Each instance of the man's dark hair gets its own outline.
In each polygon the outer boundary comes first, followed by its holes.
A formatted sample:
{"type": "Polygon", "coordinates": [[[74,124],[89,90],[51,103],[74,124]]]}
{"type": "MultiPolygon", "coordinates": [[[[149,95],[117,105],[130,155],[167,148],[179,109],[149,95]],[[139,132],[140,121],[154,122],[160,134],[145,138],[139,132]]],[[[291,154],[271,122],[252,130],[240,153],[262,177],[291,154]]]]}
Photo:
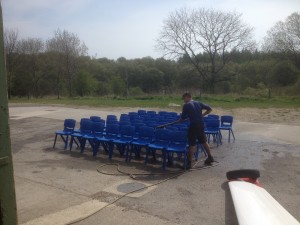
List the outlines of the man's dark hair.
{"type": "Polygon", "coordinates": [[[192,97],[190,93],[188,92],[187,92],[183,94],[182,97],[183,98],[187,97],[191,98],[192,97]]]}

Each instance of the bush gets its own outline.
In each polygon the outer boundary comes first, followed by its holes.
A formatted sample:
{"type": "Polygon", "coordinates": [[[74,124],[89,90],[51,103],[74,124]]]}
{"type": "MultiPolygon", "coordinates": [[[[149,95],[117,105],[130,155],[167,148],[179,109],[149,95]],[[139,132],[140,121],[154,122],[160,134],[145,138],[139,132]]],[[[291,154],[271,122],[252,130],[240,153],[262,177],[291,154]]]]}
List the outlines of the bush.
{"type": "Polygon", "coordinates": [[[129,95],[132,96],[142,96],[144,93],[140,87],[133,87],[129,89],[129,95]]]}

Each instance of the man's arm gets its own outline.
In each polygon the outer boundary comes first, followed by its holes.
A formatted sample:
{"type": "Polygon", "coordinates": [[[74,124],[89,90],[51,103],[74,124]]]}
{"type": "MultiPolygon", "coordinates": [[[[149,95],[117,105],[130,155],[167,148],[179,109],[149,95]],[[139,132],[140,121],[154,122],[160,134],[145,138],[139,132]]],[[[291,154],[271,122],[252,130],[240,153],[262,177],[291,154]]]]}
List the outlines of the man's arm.
{"type": "Polygon", "coordinates": [[[211,113],[212,111],[212,109],[208,109],[210,110],[205,110],[205,111],[202,115],[203,117],[211,113]]]}
{"type": "Polygon", "coordinates": [[[201,103],[200,103],[203,110],[205,110],[205,112],[203,113],[201,112],[203,117],[211,113],[212,112],[212,108],[208,105],[201,103]]]}
{"type": "Polygon", "coordinates": [[[158,126],[156,127],[159,128],[164,128],[164,127],[179,123],[183,122],[185,119],[181,119],[181,118],[173,122],[166,124],[158,126]]]}

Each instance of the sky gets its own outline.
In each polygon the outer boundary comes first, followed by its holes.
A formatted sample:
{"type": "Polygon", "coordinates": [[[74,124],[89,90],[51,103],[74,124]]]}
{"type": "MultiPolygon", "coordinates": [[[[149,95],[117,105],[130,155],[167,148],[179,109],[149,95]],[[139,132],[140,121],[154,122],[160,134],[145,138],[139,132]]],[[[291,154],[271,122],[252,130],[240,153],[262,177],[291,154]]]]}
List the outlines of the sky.
{"type": "Polygon", "coordinates": [[[129,59],[149,56],[155,58],[161,57],[162,53],[155,50],[155,44],[163,25],[164,21],[168,16],[172,12],[183,7],[190,8],[202,8],[217,9],[225,11],[234,11],[242,14],[243,21],[254,28],[254,37],[257,42],[261,43],[268,30],[277,22],[285,20],[285,18],[294,12],[300,12],[300,0],[1,0],[3,13],[4,27],[19,30],[19,38],[26,38],[30,37],[39,38],[46,40],[54,36],[54,31],[58,28],[77,34],[89,49],[89,55],[95,57],[100,58],[105,57],[111,59],[115,59],[122,57],[129,59]]]}

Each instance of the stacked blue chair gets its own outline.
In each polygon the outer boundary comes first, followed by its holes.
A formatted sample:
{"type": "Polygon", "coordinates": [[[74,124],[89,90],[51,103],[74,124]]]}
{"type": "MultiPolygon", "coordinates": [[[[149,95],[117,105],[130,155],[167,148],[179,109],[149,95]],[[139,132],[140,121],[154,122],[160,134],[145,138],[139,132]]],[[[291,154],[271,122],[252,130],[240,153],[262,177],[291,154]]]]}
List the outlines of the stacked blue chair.
{"type": "Polygon", "coordinates": [[[214,141],[216,141],[218,147],[220,143],[221,144],[222,144],[221,139],[221,135],[219,127],[220,125],[220,120],[214,119],[207,119],[209,120],[205,121],[205,135],[206,133],[208,140],[208,144],[210,141],[210,136],[212,136],[214,141]]]}
{"type": "MultiPolygon", "coordinates": [[[[112,148],[114,147],[113,140],[118,138],[119,132],[119,125],[117,124],[108,124],[106,127],[106,131],[104,135],[102,136],[97,136],[96,139],[96,145],[95,147],[97,152],[100,145],[101,144],[106,153],[109,153],[114,150],[112,148]]],[[[110,160],[112,156],[109,155],[110,160]]]]}
{"type": "MultiPolygon", "coordinates": [[[[116,139],[113,139],[112,142],[117,148],[120,154],[120,156],[123,156],[126,151],[126,160],[128,159],[128,155],[130,144],[133,140],[135,133],[135,127],[133,126],[129,126],[129,125],[127,126],[121,126],[120,129],[120,137],[116,139]]],[[[112,157],[114,148],[110,148],[109,156],[110,160],[112,157]]]]}
{"type": "MultiPolygon", "coordinates": [[[[88,118],[81,118],[80,123],[80,127],[84,121],[89,121],[92,119],[88,118]]],[[[74,129],[74,133],[79,133],[80,132],[80,128],[78,129],[74,129]]]]}
{"type": "Polygon", "coordinates": [[[92,134],[92,129],[93,122],[90,120],[83,120],[81,124],[80,125],[80,132],[71,134],[70,149],[71,151],[74,140],[76,143],[76,138],[78,142],[79,142],[81,151],[82,153],[83,151],[85,146],[86,140],[84,137],[92,134]]]}
{"type": "Polygon", "coordinates": [[[93,156],[96,156],[98,152],[98,150],[96,138],[98,137],[102,137],[104,134],[104,124],[101,122],[93,122],[92,125],[92,130],[91,134],[87,134],[82,137],[82,144],[83,148],[82,151],[83,153],[85,146],[87,140],[92,148],[93,154],[93,156]]]}
{"type": "Polygon", "coordinates": [[[139,136],[140,128],[146,125],[143,123],[134,123],[136,124],[132,124],[135,128],[135,133],[134,138],[138,138],[139,136]]]}
{"type": "Polygon", "coordinates": [[[230,142],[230,139],[231,133],[235,141],[235,137],[232,129],[233,117],[234,116],[224,115],[226,116],[221,116],[221,124],[219,128],[221,130],[228,130],[228,142],[230,142]]]}
{"type": "Polygon", "coordinates": [[[118,121],[116,116],[114,115],[107,115],[106,124],[106,125],[111,124],[118,124],[118,121]]]}
{"type": "Polygon", "coordinates": [[[54,150],[56,143],[58,134],[61,137],[64,143],[65,144],[64,149],[67,149],[68,141],[70,135],[73,134],[76,123],[76,120],[72,119],[65,119],[64,122],[64,129],[59,131],[56,131],[55,133],[55,137],[53,147],[54,150]]]}
{"type": "Polygon", "coordinates": [[[159,150],[162,152],[163,158],[165,157],[165,151],[164,151],[167,147],[169,145],[170,137],[171,132],[169,130],[165,129],[158,129],[157,131],[156,129],[154,141],[148,145],[146,149],[146,153],[145,164],[149,163],[148,162],[148,156],[151,151],[152,153],[154,161],[155,159],[156,161],[156,151],[159,150]]]}
{"type": "Polygon", "coordinates": [[[187,157],[188,151],[187,152],[188,145],[187,136],[187,132],[183,131],[172,131],[171,135],[170,136],[170,142],[166,149],[165,148],[166,154],[163,155],[165,156],[163,159],[163,168],[164,170],[166,165],[166,161],[168,158],[168,162],[172,162],[174,155],[174,153],[176,153],[179,159],[180,158],[182,154],[184,157],[184,169],[186,170],[187,161],[187,157]]]}
{"type": "Polygon", "coordinates": [[[138,138],[132,141],[131,143],[131,147],[129,150],[130,152],[125,155],[129,156],[127,160],[129,160],[130,161],[132,157],[132,153],[134,152],[136,157],[138,157],[140,156],[140,152],[143,147],[145,148],[151,143],[152,143],[154,136],[154,128],[152,127],[143,126],[139,128],[139,131],[138,138]]]}

